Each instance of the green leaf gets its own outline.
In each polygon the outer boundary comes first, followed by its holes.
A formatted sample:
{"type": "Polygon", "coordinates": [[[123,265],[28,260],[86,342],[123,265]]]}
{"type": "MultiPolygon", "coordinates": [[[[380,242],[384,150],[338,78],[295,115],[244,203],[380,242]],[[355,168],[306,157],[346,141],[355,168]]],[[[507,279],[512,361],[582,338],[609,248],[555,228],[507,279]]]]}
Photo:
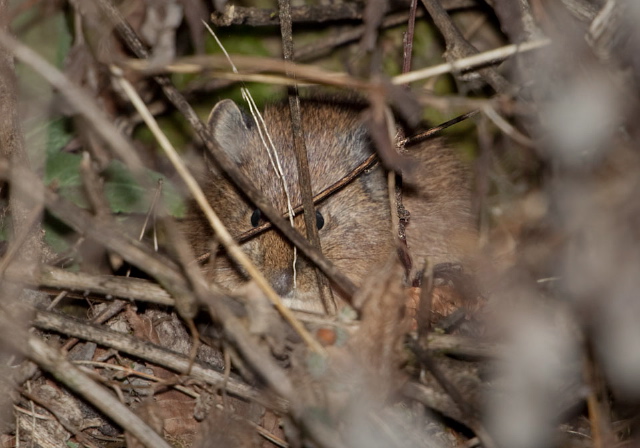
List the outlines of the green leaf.
{"type": "Polygon", "coordinates": [[[122,163],[114,161],[109,166],[103,174],[105,178],[104,192],[111,209],[115,213],[137,212],[143,214],[146,210],[143,199],[145,195],[145,191],[138,183],[122,163]]]}
{"type": "Polygon", "coordinates": [[[71,229],[62,222],[47,212],[46,211],[43,219],[44,237],[44,241],[55,253],[59,254],[64,252],[69,249],[72,243],[69,238],[73,235],[73,230],[71,229]]]}
{"type": "MultiPolygon", "coordinates": [[[[113,161],[105,172],[105,193],[111,209],[115,213],[146,213],[151,205],[155,191],[142,186],[122,163],[118,161],[113,161]]],[[[184,213],[183,199],[171,182],[167,182],[165,176],[151,170],[146,170],[147,181],[149,185],[157,185],[162,181],[162,203],[171,215],[179,217],[184,213]]]]}
{"type": "Polygon", "coordinates": [[[70,142],[73,137],[73,134],[69,132],[68,126],[70,121],[68,118],[59,118],[51,121],[46,124],[47,135],[46,154],[51,155],[60,152],[60,149],[65,147],[70,142]]]}
{"type": "MultiPolygon", "coordinates": [[[[142,186],[134,177],[122,162],[113,160],[103,174],[105,180],[104,192],[111,211],[115,214],[144,214],[148,212],[155,193],[155,189],[142,186]]],[[[81,156],[77,154],[58,152],[52,150],[47,158],[44,173],[44,181],[47,186],[53,186],[60,195],[80,207],[87,208],[88,204],[84,191],[80,171],[81,156]]],[[[173,216],[180,217],[184,215],[185,205],[182,197],[174,185],[166,180],[165,176],[151,170],[146,170],[147,185],[156,186],[161,180],[162,184],[162,194],[161,198],[164,208],[173,216]]],[[[69,236],[72,232],[69,228],[49,215],[44,223],[45,235],[45,240],[54,251],[58,253],[65,251],[70,247],[69,236]]]]}
{"type": "Polygon", "coordinates": [[[81,159],[81,155],[62,152],[51,152],[48,156],[46,161],[44,181],[46,186],[51,186],[54,182],[56,187],[61,188],[77,187],[81,186],[81,179],[79,170],[81,159]]]}

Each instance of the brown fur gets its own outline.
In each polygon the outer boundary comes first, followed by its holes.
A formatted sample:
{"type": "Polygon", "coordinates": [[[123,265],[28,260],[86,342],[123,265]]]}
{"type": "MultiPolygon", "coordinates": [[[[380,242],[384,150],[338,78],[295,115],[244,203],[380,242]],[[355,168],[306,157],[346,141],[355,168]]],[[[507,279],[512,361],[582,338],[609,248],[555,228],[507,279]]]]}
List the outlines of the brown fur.
{"type": "MultiPolygon", "coordinates": [[[[464,253],[455,236],[459,233],[473,233],[466,171],[450,150],[438,143],[423,143],[415,153],[418,165],[412,182],[406,182],[405,205],[412,217],[407,229],[408,244],[416,261],[429,256],[434,263],[460,261],[464,253]]],[[[363,174],[346,187],[317,206],[326,223],[319,232],[323,254],[358,285],[394,249],[386,176],[382,168],[378,167],[363,174]]],[[[317,193],[341,179],[371,154],[372,146],[357,108],[308,100],[302,103],[302,112],[313,192],[317,193]]],[[[211,130],[218,143],[280,211],[286,211],[286,201],[282,185],[270,163],[252,119],[244,117],[235,104],[228,100],[218,103],[210,117],[211,130]]],[[[276,230],[270,230],[243,244],[243,248],[277,290],[294,308],[320,310],[313,271],[302,255],[298,254],[296,286],[292,280],[293,249],[276,230]]],[[[239,234],[251,228],[251,216],[255,208],[223,175],[213,172],[204,183],[204,191],[215,210],[232,233],[239,234]]],[[[301,203],[296,165],[293,152],[289,109],[285,103],[266,107],[263,116],[279,155],[294,207],[301,203]]],[[[209,251],[212,232],[194,204],[185,220],[183,227],[197,255],[209,251]]],[[[242,272],[225,256],[219,256],[207,276],[227,288],[235,287],[247,280],[242,272]]],[[[294,222],[304,235],[304,223],[300,215],[294,222]]]]}

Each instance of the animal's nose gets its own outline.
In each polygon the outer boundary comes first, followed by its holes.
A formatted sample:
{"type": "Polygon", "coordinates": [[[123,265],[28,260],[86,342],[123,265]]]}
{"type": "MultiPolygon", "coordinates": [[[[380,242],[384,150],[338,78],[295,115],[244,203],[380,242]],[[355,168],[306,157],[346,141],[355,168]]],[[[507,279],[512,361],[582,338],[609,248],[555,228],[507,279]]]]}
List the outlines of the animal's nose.
{"type": "Polygon", "coordinates": [[[270,276],[270,280],[273,288],[279,295],[284,296],[288,294],[292,291],[293,285],[293,273],[291,269],[285,269],[276,270],[270,276]]]}

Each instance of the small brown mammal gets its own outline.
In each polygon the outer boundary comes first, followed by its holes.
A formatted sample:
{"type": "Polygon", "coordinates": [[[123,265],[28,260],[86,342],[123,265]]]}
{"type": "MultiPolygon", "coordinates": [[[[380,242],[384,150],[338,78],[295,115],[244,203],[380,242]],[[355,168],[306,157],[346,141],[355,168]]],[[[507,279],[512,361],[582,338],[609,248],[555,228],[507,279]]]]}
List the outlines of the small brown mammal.
{"type": "MultiPolygon", "coordinates": [[[[416,264],[427,257],[434,263],[462,261],[464,251],[458,236],[473,233],[467,172],[455,155],[438,141],[423,142],[411,151],[417,165],[413,182],[405,182],[404,205],[412,214],[406,230],[409,249],[416,264]]],[[[386,259],[395,246],[395,238],[392,228],[386,172],[379,166],[362,174],[347,186],[316,206],[317,223],[323,254],[358,285],[380,263],[386,259]]],[[[374,150],[361,116],[361,109],[345,104],[328,103],[317,100],[303,100],[302,105],[302,118],[314,195],[338,181],[365,160],[374,150]]],[[[230,100],[223,100],[214,107],[209,119],[211,133],[219,145],[275,206],[284,213],[288,209],[282,182],[272,166],[255,121],[230,100]]],[[[292,246],[275,230],[270,230],[244,243],[242,247],[288,305],[296,309],[323,311],[317,296],[315,275],[308,261],[298,252],[296,267],[296,280],[294,285],[292,246]]],[[[204,183],[204,191],[211,204],[232,234],[239,234],[261,223],[260,213],[224,175],[212,172],[204,183]]],[[[269,105],[262,115],[277,151],[293,207],[301,203],[295,157],[293,152],[290,113],[287,103],[269,105]]],[[[195,252],[198,256],[209,251],[213,233],[194,204],[182,225],[195,252]]],[[[218,256],[206,275],[226,289],[238,286],[248,280],[227,256],[218,256]]],[[[305,234],[302,215],[294,219],[301,232],[305,234]]]]}

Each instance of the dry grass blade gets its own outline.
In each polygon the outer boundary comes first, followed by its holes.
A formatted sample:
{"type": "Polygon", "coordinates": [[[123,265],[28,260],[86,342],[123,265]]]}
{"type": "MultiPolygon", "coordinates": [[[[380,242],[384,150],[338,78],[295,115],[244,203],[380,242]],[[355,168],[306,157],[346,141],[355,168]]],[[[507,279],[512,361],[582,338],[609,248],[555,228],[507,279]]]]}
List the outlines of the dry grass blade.
{"type": "MultiPolygon", "coordinates": [[[[374,90],[380,88],[374,84],[351,77],[343,73],[330,72],[311,66],[289,63],[285,66],[281,60],[237,55],[232,55],[235,64],[241,72],[237,73],[226,71],[219,71],[218,67],[224,64],[226,58],[219,56],[198,56],[181,58],[164,66],[151,65],[149,62],[141,60],[128,60],[123,67],[149,74],[166,73],[200,73],[209,69],[215,76],[238,81],[259,81],[292,86],[297,83],[306,82],[362,90],[374,90]],[[255,71],[277,73],[281,76],[251,73],[255,71]],[[295,76],[295,80],[290,77],[295,76]]],[[[486,65],[499,63],[510,57],[542,48],[551,44],[551,39],[542,39],[520,44],[512,44],[459,59],[454,62],[446,63],[413,71],[392,77],[392,83],[396,85],[406,84],[453,72],[462,72],[486,65]]]]}
{"type": "Polygon", "coordinates": [[[371,86],[369,82],[352,77],[345,73],[330,72],[310,65],[299,64],[291,62],[286,63],[278,59],[237,55],[230,55],[239,73],[219,69],[228,65],[226,56],[207,55],[209,56],[195,56],[180,58],[169,64],[159,66],[144,60],[131,59],[123,62],[123,68],[138,71],[145,74],[172,73],[197,73],[208,71],[217,76],[240,81],[264,81],[270,83],[288,85],[309,82],[339,87],[365,90],[371,86]],[[273,75],[256,74],[250,72],[271,72],[273,75]],[[290,77],[295,75],[296,81],[290,77]]]}
{"type": "Polygon", "coordinates": [[[542,39],[536,41],[509,45],[463,58],[450,63],[446,63],[435,66],[413,71],[405,74],[395,76],[392,81],[396,85],[408,84],[409,83],[448,73],[457,72],[461,72],[485,65],[498,63],[512,56],[545,47],[551,44],[551,40],[547,39],[542,39]]]}

